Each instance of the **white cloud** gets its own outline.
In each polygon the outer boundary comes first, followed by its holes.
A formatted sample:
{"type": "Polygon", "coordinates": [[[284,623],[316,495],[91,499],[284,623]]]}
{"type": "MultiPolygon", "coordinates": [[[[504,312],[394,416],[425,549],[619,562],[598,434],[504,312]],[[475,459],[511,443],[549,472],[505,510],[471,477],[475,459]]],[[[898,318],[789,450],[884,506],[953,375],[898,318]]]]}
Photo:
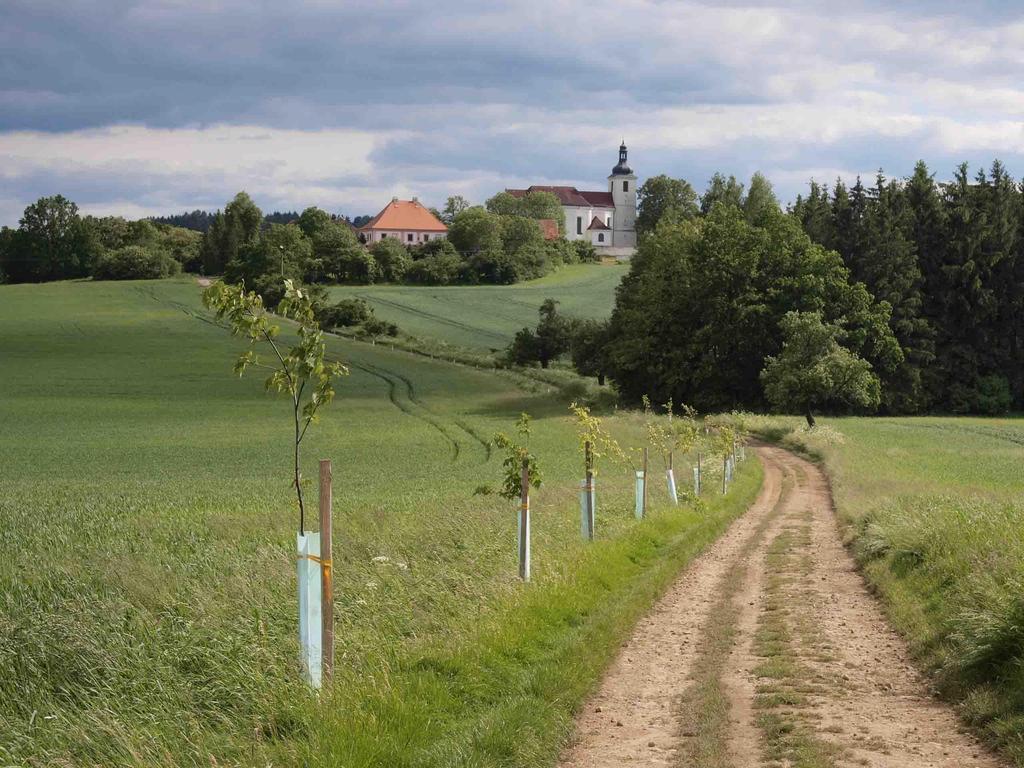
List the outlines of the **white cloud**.
{"type": "Polygon", "coordinates": [[[275,129],[258,126],[235,126],[221,125],[204,128],[160,129],[137,125],[118,125],[105,128],[62,133],[18,132],[4,134],[0,140],[4,161],[0,171],[7,179],[14,179],[44,170],[128,172],[161,176],[216,176],[236,185],[252,180],[293,182],[335,176],[364,177],[372,171],[371,153],[388,142],[403,137],[401,132],[375,132],[337,129],[304,131],[275,129]]]}

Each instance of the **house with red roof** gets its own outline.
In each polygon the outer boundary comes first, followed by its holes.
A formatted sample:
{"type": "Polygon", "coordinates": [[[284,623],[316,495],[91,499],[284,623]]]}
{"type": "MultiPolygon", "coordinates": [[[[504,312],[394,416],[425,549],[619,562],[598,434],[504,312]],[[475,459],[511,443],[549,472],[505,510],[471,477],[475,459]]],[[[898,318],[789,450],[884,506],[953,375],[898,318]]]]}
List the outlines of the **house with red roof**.
{"type": "Polygon", "coordinates": [[[369,245],[387,238],[393,238],[407,246],[411,246],[447,237],[448,228],[428,209],[421,204],[416,197],[409,201],[404,201],[394,197],[387,206],[364,226],[358,229],[360,240],[369,245]]]}
{"type": "Polygon", "coordinates": [[[636,245],[635,221],[636,217],[636,176],[628,165],[626,144],[619,147],[619,161],[608,177],[608,191],[582,191],[572,186],[532,185],[525,189],[506,189],[509,194],[519,198],[536,191],[549,192],[559,199],[564,213],[567,240],[586,240],[608,255],[627,256],[632,255],[636,245]]]}

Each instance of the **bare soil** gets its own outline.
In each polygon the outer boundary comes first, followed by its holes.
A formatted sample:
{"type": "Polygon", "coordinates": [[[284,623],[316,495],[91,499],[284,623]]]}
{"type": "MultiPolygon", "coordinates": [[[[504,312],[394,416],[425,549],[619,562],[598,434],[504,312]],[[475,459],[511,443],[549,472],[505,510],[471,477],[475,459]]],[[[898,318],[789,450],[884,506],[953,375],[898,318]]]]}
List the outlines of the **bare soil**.
{"type": "Polygon", "coordinates": [[[561,767],[600,768],[615,766],[808,765],[965,768],[1005,766],[963,729],[951,708],[931,697],[927,683],[911,664],[904,642],[890,628],[841,541],[827,482],[818,467],[779,448],[759,447],[756,452],[765,469],[765,482],[752,508],[682,574],[625,643],[598,690],[579,715],[576,741],[562,754],[561,767]],[[728,703],[728,720],[716,759],[696,758],[690,744],[699,737],[692,708],[700,701],[689,695],[702,657],[723,621],[733,623],[727,636],[732,646],[712,672],[728,703]]]}

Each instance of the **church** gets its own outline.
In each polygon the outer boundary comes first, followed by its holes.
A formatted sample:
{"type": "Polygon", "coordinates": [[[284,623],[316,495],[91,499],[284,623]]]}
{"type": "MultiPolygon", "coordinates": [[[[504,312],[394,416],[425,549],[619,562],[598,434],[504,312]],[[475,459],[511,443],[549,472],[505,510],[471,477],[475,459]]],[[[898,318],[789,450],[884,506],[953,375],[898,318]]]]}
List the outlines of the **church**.
{"type": "Polygon", "coordinates": [[[550,186],[534,185],[524,189],[506,189],[509,194],[520,197],[532,192],[541,191],[553,193],[560,201],[565,215],[566,237],[569,241],[586,240],[592,243],[602,255],[624,258],[631,256],[636,248],[635,220],[636,216],[636,176],[628,164],[626,144],[622,143],[619,149],[619,159],[608,177],[608,191],[581,191],[571,186],[550,186]]]}

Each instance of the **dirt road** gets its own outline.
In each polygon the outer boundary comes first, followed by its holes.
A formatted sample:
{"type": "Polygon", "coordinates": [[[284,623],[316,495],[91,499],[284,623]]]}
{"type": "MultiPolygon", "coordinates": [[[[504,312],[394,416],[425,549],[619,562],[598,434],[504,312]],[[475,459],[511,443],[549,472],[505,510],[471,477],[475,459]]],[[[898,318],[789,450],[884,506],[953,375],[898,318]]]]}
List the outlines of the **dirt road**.
{"type": "Polygon", "coordinates": [[[1003,766],[961,730],[953,712],[930,697],[925,683],[910,664],[903,643],[888,626],[840,541],[826,480],[814,465],[777,448],[765,447],[756,451],[765,468],[765,483],[753,507],[678,579],[648,617],[641,621],[578,721],[578,741],[564,754],[560,766],[586,768],[633,766],[745,767],[771,765],[819,767],[857,765],[899,768],[1003,766]]]}

